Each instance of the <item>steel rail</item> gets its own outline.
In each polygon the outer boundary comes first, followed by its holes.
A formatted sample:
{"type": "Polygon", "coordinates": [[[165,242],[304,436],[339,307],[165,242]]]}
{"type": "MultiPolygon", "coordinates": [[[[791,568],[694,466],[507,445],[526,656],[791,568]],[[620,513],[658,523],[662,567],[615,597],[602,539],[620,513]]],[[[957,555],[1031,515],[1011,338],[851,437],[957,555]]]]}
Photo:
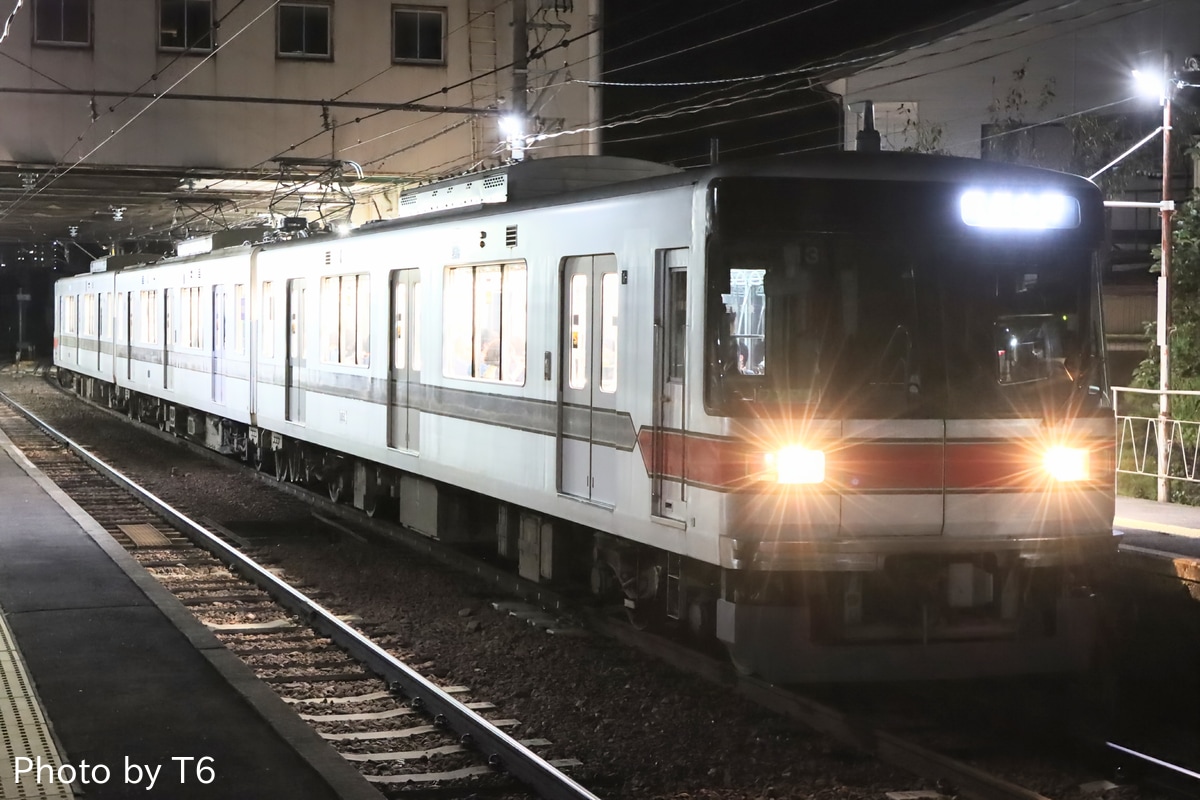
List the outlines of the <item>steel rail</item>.
{"type": "Polygon", "coordinates": [[[483,752],[494,769],[506,772],[546,800],[599,800],[594,795],[534,753],[356,631],[322,606],[260,566],[250,558],[100,459],[35,415],[3,391],[0,398],[99,472],[134,495],[167,519],[201,547],[235,568],[240,574],[266,591],[278,602],[360,660],[392,686],[407,694],[413,707],[432,714],[436,724],[456,732],[464,744],[483,752]]]}

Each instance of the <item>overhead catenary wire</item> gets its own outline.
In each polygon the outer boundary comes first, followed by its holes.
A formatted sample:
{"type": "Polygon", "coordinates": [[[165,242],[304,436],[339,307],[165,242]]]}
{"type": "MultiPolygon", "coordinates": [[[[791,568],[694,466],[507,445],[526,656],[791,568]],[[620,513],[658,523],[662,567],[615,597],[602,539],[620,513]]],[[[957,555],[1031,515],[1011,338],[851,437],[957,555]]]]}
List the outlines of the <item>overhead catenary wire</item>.
{"type": "Polygon", "coordinates": [[[86,153],[80,156],[74,163],[59,171],[48,181],[33,190],[28,191],[9,204],[7,208],[0,210],[0,219],[7,217],[27,198],[35,197],[93,155],[119,135],[151,108],[164,96],[181,83],[215,55],[220,49],[236,39],[250,27],[278,4],[279,0],[271,0],[263,10],[229,38],[226,42],[218,46],[177,80],[161,95],[148,103],[123,124],[112,132],[86,153]]]}
{"type": "MultiPolygon", "coordinates": [[[[710,103],[700,105],[692,98],[663,104],[633,116],[582,126],[569,131],[557,132],[547,136],[559,136],[574,133],[590,132],[644,122],[668,119],[674,116],[688,115],[778,95],[781,90],[777,87],[773,89],[755,89],[733,97],[722,95],[719,90],[707,92],[707,96],[716,96],[710,103]]],[[[1074,22],[1091,18],[1095,20],[1084,27],[1090,27],[1124,17],[1142,10],[1136,0],[1123,4],[1125,10],[1117,16],[1105,16],[1097,18],[1098,12],[1091,9],[1056,21],[1074,22]]],[[[1028,29],[1022,29],[983,39],[975,38],[953,51],[988,43],[1006,41],[1028,29]]],[[[933,69],[919,74],[877,84],[871,88],[878,88],[939,73],[942,69],[933,69]]],[[[998,29],[1008,24],[1011,20],[1003,19],[984,26],[972,32],[978,34],[998,29]]],[[[1006,50],[985,54],[969,63],[978,63],[1013,52],[1017,47],[1006,50]]],[[[810,70],[811,66],[807,65],[771,75],[791,75],[810,70]]],[[[1041,40],[1046,41],[1068,34],[1061,30],[1041,40]]],[[[791,91],[809,87],[791,83],[791,91]]],[[[1080,27],[1073,27],[1070,32],[1078,31],[1080,27]]],[[[827,62],[825,69],[831,69],[827,62]]]]}
{"type": "MultiPolygon", "coordinates": [[[[766,99],[788,91],[798,91],[812,87],[812,82],[810,78],[803,81],[791,81],[783,87],[768,88],[764,87],[752,92],[739,95],[731,98],[723,97],[716,98],[708,108],[725,108],[743,102],[766,99]]],[[[702,108],[685,107],[674,108],[669,112],[648,116],[640,113],[636,118],[615,121],[616,124],[634,124],[638,122],[669,118],[670,113],[682,115],[698,113],[702,108]]],[[[247,169],[250,171],[259,168],[269,161],[294,150],[324,133],[323,129],[310,137],[294,144],[276,156],[262,161],[247,169]]],[[[508,68],[512,64],[499,67],[495,70],[481,75],[471,77],[466,80],[452,86],[444,87],[438,91],[443,93],[457,87],[508,68]]],[[[415,125],[428,121],[437,116],[439,112],[429,115],[418,121],[401,126],[394,131],[378,135],[373,139],[378,139],[391,134],[412,128],[415,125]]],[[[570,131],[558,132],[553,136],[560,136],[592,130],[599,130],[607,128],[611,123],[603,123],[574,129],[570,131]]],[[[792,75],[801,70],[809,73],[818,66],[826,66],[830,63],[826,61],[824,65],[811,64],[795,69],[779,73],[775,75],[792,75]]],[[[535,51],[534,55],[540,56],[560,47],[566,46],[584,37],[572,37],[540,53],[535,51]]],[[[420,142],[423,143],[444,134],[447,130],[458,126],[447,126],[431,136],[424,137],[420,142]]],[[[412,148],[406,145],[379,159],[373,159],[370,163],[377,163],[399,152],[403,152],[412,148]]],[[[359,123],[385,112],[376,112],[378,113],[361,116],[345,124],[359,123]]],[[[336,97],[342,97],[358,88],[366,82],[361,82],[336,97]]],[[[588,57],[567,63],[567,67],[583,63],[592,57],[588,57]]],[[[679,53],[691,51],[706,43],[698,44],[674,52],[679,53]]],[[[717,11],[738,5],[742,0],[738,2],[727,4],[717,11]]],[[[721,41],[737,33],[711,40],[710,42],[721,41]]],[[[749,76],[746,80],[758,80],[760,76],[749,76]]],[[[502,0],[501,2],[492,7],[497,8],[508,0],[502,0]]],[[[794,12],[791,16],[806,12],[810,9],[799,12],[794,12]]],[[[752,30],[760,26],[752,26],[746,30],[752,30]]],[[[663,54],[663,58],[672,54],[663,54]]],[[[350,145],[347,149],[354,147],[356,145],[350,145]]],[[[601,25],[599,29],[605,27],[601,25]]],[[[564,69],[560,66],[559,70],[564,69]]]]}
{"type": "Polygon", "coordinates": [[[16,0],[14,7],[6,19],[3,29],[0,33],[0,45],[6,40],[10,34],[12,23],[23,4],[23,0],[16,0]]]}

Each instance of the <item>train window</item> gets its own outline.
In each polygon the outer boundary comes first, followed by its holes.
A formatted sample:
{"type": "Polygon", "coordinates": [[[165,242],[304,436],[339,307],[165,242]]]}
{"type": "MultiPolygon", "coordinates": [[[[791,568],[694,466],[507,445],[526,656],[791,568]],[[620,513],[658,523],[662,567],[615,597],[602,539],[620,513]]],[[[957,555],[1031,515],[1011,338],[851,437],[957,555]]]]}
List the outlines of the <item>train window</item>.
{"type": "Polygon", "coordinates": [[[599,388],[601,392],[614,393],[617,387],[618,337],[617,315],[618,311],[618,276],[616,272],[602,273],[601,282],[601,378],[599,388]]]}
{"type": "Polygon", "coordinates": [[[180,304],[179,318],[180,322],[179,328],[173,331],[173,343],[178,344],[180,341],[180,331],[183,331],[183,342],[186,346],[190,344],[190,334],[192,315],[191,305],[189,301],[190,289],[186,288],[182,290],[182,295],[179,300],[180,304]]]}
{"type": "Polygon", "coordinates": [[[527,299],[526,290],[526,273],[523,266],[510,265],[504,269],[502,297],[502,329],[501,380],[506,383],[523,384],[526,370],[526,343],[525,339],[527,299]]]}
{"type": "Polygon", "coordinates": [[[495,380],[500,379],[500,368],[501,356],[500,348],[501,298],[501,270],[499,266],[476,267],[474,287],[474,322],[475,376],[495,380]]]}
{"type": "Polygon", "coordinates": [[[306,330],[302,317],[306,301],[306,286],[303,279],[293,279],[288,281],[287,335],[288,339],[288,359],[302,359],[306,349],[306,330]]]}
{"type": "Polygon", "coordinates": [[[357,305],[355,317],[357,330],[356,347],[356,363],[363,366],[369,365],[370,349],[370,326],[369,322],[370,308],[370,283],[369,276],[359,275],[357,282],[357,305]]]}
{"type": "Polygon", "coordinates": [[[418,281],[413,286],[412,308],[411,312],[412,320],[411,338],[412,342],[411,367],[412,371],[420,372],[422,368],[421,349],[421,285],[418,281]]]}
{"type": "Polygon", "coordinates": [[[273,282],[267,281],[262,283],[261,294],[262,310],[261,308],[262,325],[260,331],[260,343],[261,356],[265,358],[274,358],[275,308],[275,300],[273,290],[273,282]]]}
{"type": "Polygon", "coordinates": [[[88,336],[95,336],[97,332],[96,327],[97,318],[96,295],[91,293],[84,294],[84,299],[83,314],[84,318],[83,325],[83,333],[88,336]]]}
{"type": "Polygon", "coordinates": [[[76,314],[77,300],[75,296],[67,296],[62,298],[62,318],[60,327],[63,332],[71,334],[76,333],[76,314]]]}
{"type": "Polygon", "coordinates": [[[407,307],[407,283],[397,282],[394,287],[393,310],[394,337],[395,341],[393,349],[394,354],[393,363],[393,369],[405,369],[406,363],[406,332],[405,315],[407,307]]]}
{"type": "Polygon", "coordinates": [[[587,383],[587,371],[588,291],[587,286],[588,280],[586,275],[577,274],[572,277],[569,288],[570,338],[570,350],[568,384],[572,389],[583,389],[587,383]]]}
{"type": "Polygon", "coordinates": [[[99,334],[102,338],[107,333],[111,336],[111,299],[112,295],[110,291],[99,296],[99,334]],[[107,320],[110,324],[105,325],[107,320]]]}
{"type": "Polygon", "coordinates": [[[235,340],[235,351],[240,354],[246,354],[246,289],[245,284],[236,284],[234,288],[235,318],[234,336],[235,340]]]}
{"type": "Polygon", "coordinates": [[[683,382],[685,374],[686,340],[686,299],[687,275],[685,269],[670,269],[668,277],[669,307],[668,318],[667,375],[669,380],[675,382],[683,382]]]}
{"type": "Polygon", "coordinates": [[[139,299],[141,318],[141,341],[146,344],[159,344],[158,309],[158,290],[141,290],[139,299]]]}
{"type": "Polygon", "coordinates": [[[184,345],[189,347],[198,348],[202,346],[201,309],[201,293],[199,287],[188,287],[181,290],[180,303],[180,325],[175,337],[177,342],[179,341],[179,331],[182,331],[184,345]]]}
{"type": "Polygon", "coordinates": [[[525,336],[527,297],[525,264],[509,264],[447,268],[444,294],[443,371],[447,377],[472,378],[523,385],[525,378],[525,336]]]}
{"type": "Polygon", "coordinates": [[[765,299],[763,286],[766,269],[745,269],[731,268],[730,272],[731,292],[726,299],[726,309],[732,309],[731,332],[732,339],[737,349],[737,369],[740,375],[762,375],[765,367],[765,299]]]}
{"type": "Polygon", "coordinates": [[[369,303],[370,297],[369,276],[365,274],[323,277],[321,298],[322,362],[327,363],[363,366],[369,366],[369,303]]]}

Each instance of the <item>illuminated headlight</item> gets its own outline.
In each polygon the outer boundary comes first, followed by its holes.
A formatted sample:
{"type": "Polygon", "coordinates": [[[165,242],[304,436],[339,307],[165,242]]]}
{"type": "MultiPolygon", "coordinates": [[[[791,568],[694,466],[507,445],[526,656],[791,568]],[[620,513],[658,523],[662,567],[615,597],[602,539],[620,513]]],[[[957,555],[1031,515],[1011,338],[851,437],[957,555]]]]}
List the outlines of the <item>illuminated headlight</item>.
{"type": "Polygon", "coordinates": [[[799,446],[789,446],[772,453],[765,454],[765,465],[767,470],[774,473],[776,482],[780,484],[819,484],[825,480],[825,455],[823,451],[809,449],[799,446]]]}
{"type": "Polygon", "coordinates": [[[966,225],[974,227],[1006,229],[1059,229],[1079,227],[1080,222],[1080,208],[1077,198],[1055,192],[1021,192],[1001,190],[988,191],[975,189],[965,192],[960,199],[960,209],[962,220],[966,225]]]}
{"type": "Polygon", "coordinates": [[[1044,457],[1044,466],[1051,477],[1060,482],[1086,481],[1090,475],[1088,459],[1089,454],[1086,449],[1056,446],[1048,449],[1044,457]]]}

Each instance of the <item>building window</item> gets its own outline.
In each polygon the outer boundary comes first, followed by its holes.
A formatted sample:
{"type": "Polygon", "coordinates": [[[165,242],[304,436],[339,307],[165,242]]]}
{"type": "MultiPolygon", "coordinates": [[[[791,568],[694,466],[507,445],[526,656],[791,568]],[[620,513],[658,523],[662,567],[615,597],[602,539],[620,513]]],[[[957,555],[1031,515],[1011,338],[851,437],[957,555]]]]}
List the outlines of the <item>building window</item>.
{"type": "Polygon", "coordinates": [[[186,49],[204,51],[211,51],[213,47],[213,0],[160,0],[160,23],[159,48],[166,50],[179,50],[186,49]]]}
{"type": "Polygon", "coordinates": [[[331,58],[331,7],[323,4],[280,3],[279,7],[278,20],[278,56],[283,57],[314,58],[327,59],[331,58]]]}
{"type": "Polygon", "coordinates": [[[91,45],[91,13],[90,0],[35,0],[34,11],[34,41],[39,44],[50,44],[84,46],[91,45]]]}
{"type": "Polygon", "coordinates": [[[393,61],[438,64],[444,63],[443,44],[446,12],[443,8],[393,7],[393,61]]]}

